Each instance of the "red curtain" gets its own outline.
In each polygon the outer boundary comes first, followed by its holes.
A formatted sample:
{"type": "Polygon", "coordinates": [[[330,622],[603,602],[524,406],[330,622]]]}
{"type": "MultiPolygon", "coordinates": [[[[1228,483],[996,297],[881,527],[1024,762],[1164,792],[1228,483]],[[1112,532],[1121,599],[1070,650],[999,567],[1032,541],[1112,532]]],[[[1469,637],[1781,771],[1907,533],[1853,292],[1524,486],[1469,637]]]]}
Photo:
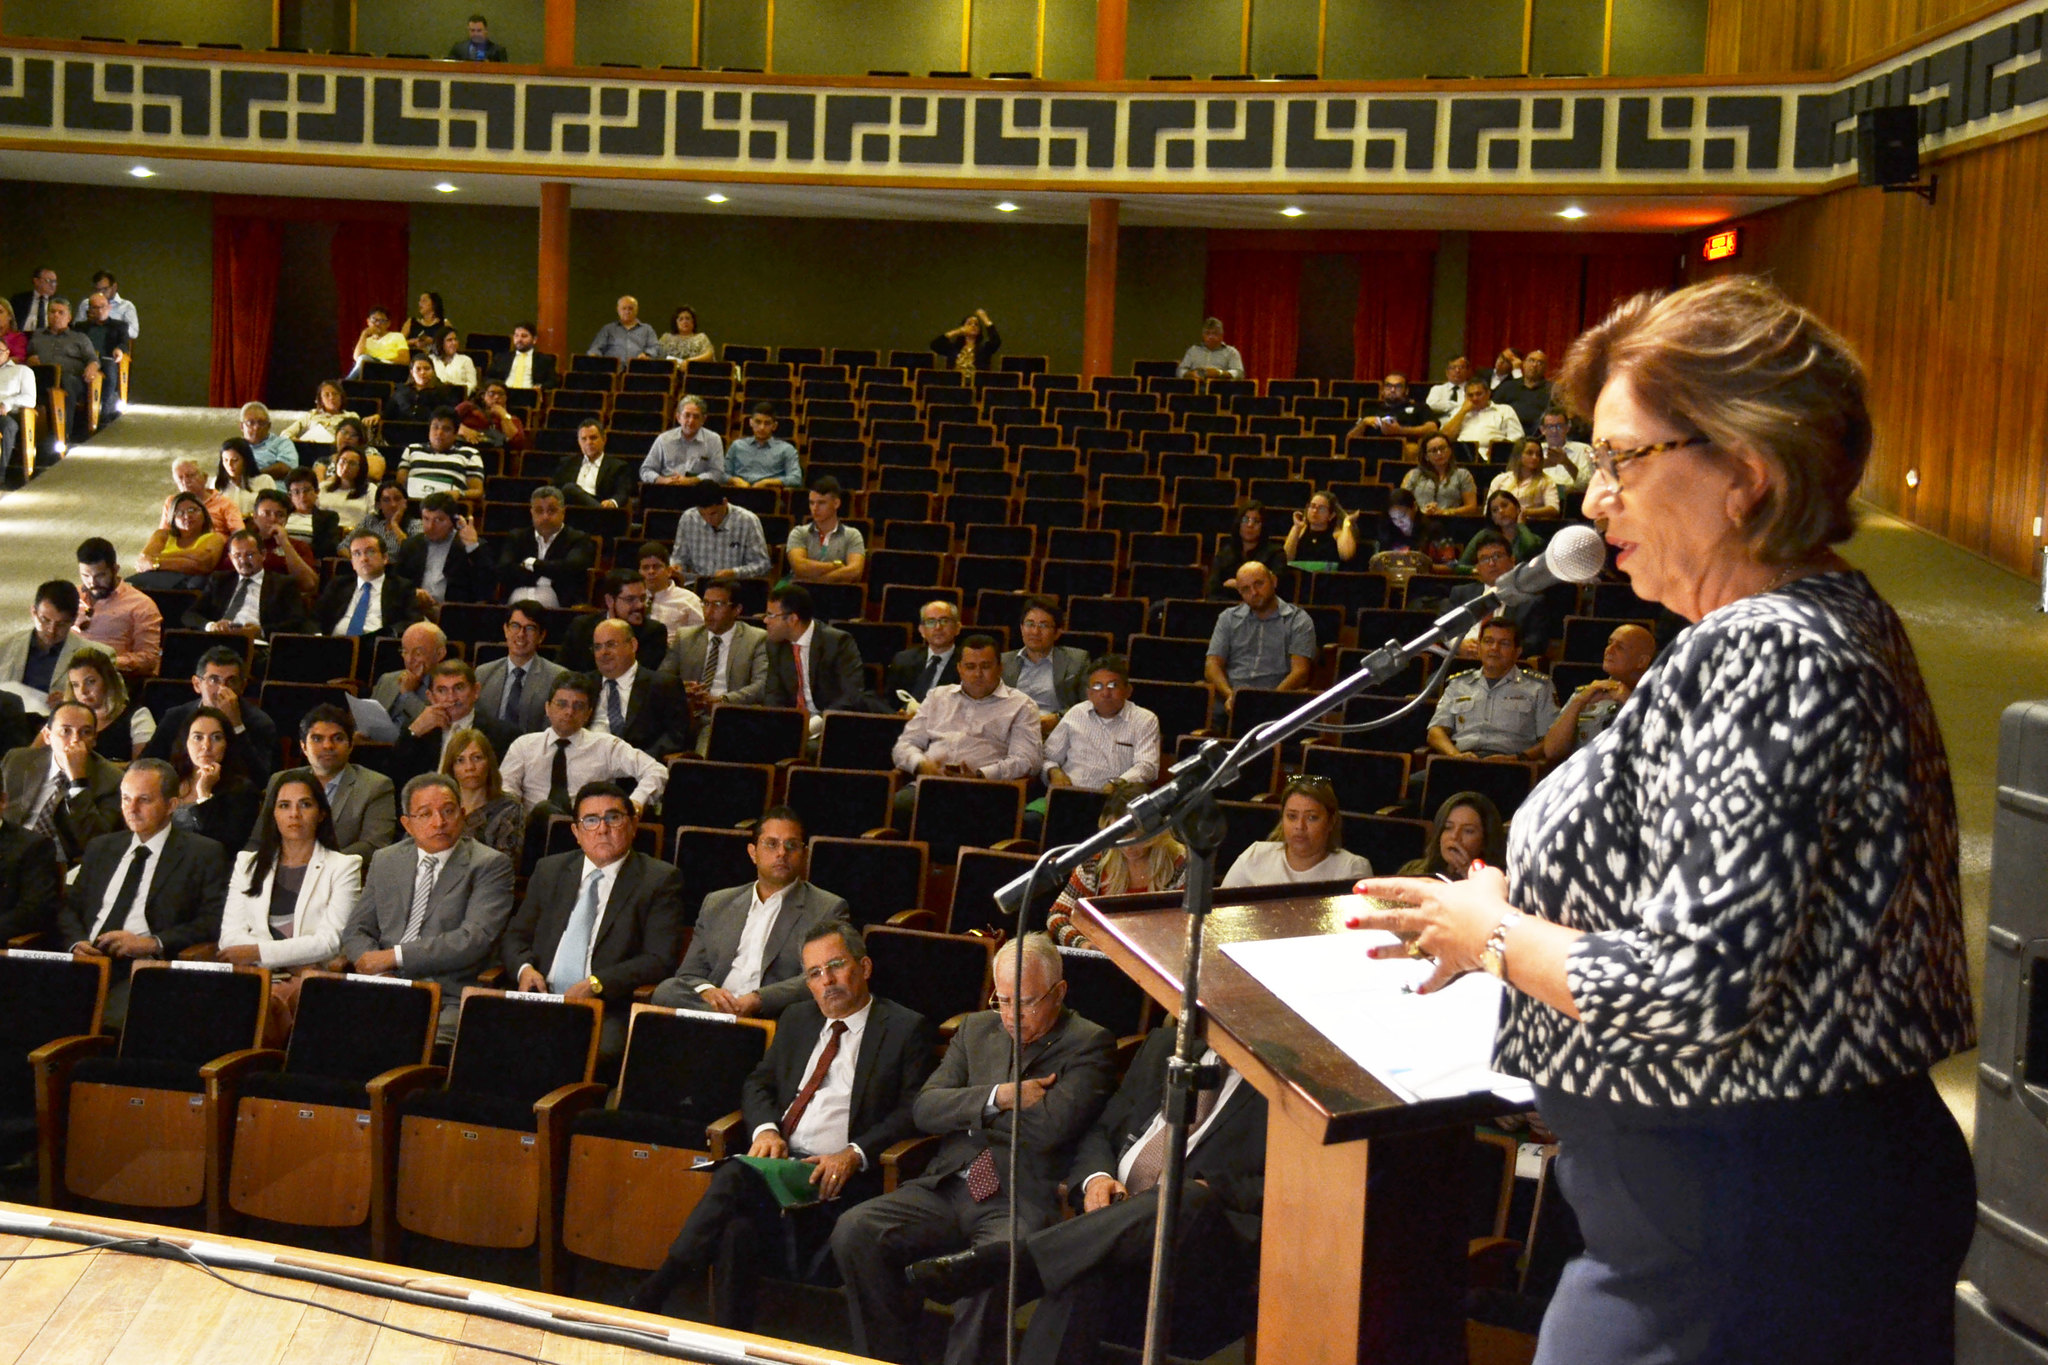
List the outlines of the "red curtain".
{"type": "Polygon", "coordinates": [[[1212,250],[1208,256],[1205,309],[1224,323],[1226,341],[1237,347],[1245,362],[1247,377],[1261,379],[1294,377],[1299,339],[1301,256],[1299,252],[1264,250],[1212,250]]]}
{"type": "Polygon", "coordinates": [[[1390,251],[1359,253],[1360,287],[1354,322],[1354,378],[1377,380],[1396,370],[1417,384],[1428,375],[1434,257],[1431,251],[1390,251]]]}
{"type": "Polygon", "coordinates": [[[1645,253],[1594,255],[1587,257],[1584,291],[1583,324],[1589,328],[1604,319],[1616,304],[1642,292],[1672,289],[1677,282],[1678,247],[1674,245],[1663,250],[1645,253]]]}
{"type": "Polygon", "coordinates": [[[413,314],[413,301],[408,295],[409,253],[409,227],[405,221],[352,220],[337,223],[332,242],[331,264],[336,286],[338,321],[338,374],[353,368],[353,350],[371,308],[382,307],[389,311],[394,328],[413,314]]]}
{"type": "Polygon", "coordinates": [[[234,407],[261,397],[267,377],[282,253],[282,224],[272,218],[224,216],[215,217],[210,402],[215,407],[234,407]]]}
{"type": "Polygon", "coordinates": [[[1517,245],[1502,249],[1484,248],[1475,241],[1469,256],[1465,340],[1466,353],[1475,373],[1488,372],[1501,348],[1513,347],[1518,355],[1540,347],[1555,364],[1581,329],[1585,256],[1577,249],[1546,252],[1517,245]]]}

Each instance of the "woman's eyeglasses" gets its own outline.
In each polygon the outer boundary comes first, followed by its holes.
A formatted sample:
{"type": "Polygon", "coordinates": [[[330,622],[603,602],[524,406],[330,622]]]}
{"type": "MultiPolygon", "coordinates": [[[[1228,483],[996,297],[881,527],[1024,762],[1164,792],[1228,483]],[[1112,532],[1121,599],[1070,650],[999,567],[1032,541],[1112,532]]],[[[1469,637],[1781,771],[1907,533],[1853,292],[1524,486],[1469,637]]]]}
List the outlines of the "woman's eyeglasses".
{"type": "Polygon", "coordinates": [[[1711,444],[1711,439],[1703,434],[1685,438],[1655,443],[1617,451],[1606,440],[1595,440],[1591,446],[1591,459],[1597,473],[1609,482],[1619,487],[1619,471],[1629,464],[1662,452],[1692,446],[1711,444]]]}

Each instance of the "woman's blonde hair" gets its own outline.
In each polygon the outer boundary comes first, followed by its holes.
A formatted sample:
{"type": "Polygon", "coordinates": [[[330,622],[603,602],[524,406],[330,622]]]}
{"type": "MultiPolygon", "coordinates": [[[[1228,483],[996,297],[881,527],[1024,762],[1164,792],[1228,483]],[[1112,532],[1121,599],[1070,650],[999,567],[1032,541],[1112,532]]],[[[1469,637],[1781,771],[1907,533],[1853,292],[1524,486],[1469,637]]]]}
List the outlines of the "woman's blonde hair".
{"type": "Polygon", "coordinates": [[[1601,390],[1616,377],[1629,377],[1639,397],[1676,424],[1707,438],[1713,451],[1753,451],[1772,467],[1773,478],[1742,526],[1765,563],[1793,563],[1854,534],[1851,498],[1863,475],[1873,439],[1863,369],[1844,339],[1766,280],[1738,274],[1664,294],[1645,293],[1628,300],[1573,343],[1556,378],[1555,393],[1572,413],[1589,417],[1601,390]]]}
{"type": "Polygon", "coordinates": [[[490,740],[480,732],[472,728],[458,731],[448,738],[438,771],[453,780],[455,763],[468,748],[475,747],[481,749],[485,756],[487,764],[484,786],[487,800],[496,800],[504,795],[500,774],[499,759],[490,740]]]}
{"type": "Polygon", "coordinates": [[[127,706],[130,699],[124,678],[114,666],[111,657],[98,650],[79,650],[66,665],[64,684],[66,702],[83,705],[71,683],[69,673],[81,668],[90,669],[100,677],[109,714],[117,717],[127,706]]]}
{"type": "MultiPolygon", "coordinates": [[[[1162,832],[1148,850],[1147,888],[1158,890],[1170,885],[1186,858],[1186,848],[1169,832],[1162,832]]],[[[1101,895],[1121,894],[1129,889],[1128,864],[1122,850],[1112,849],[1101,855],[1099,866],[1101,895]]],[[[1136,783],[1118,783],[1112,784],[1097,827],[1104,827],[1125,815],[1130,803],[1143,794],[1145,789],[1136,783]]]]}

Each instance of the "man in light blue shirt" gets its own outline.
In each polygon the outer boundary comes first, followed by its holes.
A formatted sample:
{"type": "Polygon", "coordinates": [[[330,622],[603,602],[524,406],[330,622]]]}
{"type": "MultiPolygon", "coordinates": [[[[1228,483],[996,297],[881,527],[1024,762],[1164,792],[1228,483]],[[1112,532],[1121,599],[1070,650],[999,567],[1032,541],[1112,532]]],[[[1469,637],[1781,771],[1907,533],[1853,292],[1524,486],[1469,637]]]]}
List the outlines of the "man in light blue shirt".
{"type": "Polygon", "coordinates": [[[724,483],[726,468],[724,444],[719,434],[704,428],[709,406],[703,398],[685,394],[678,406],[679,426],[656,436],[641,466],[639,476],[641,482],[671,485],[685,485],[703,481],[724,483]]]}
{"type": "Polygon", "coordinates": [[[800,487],[803,481],[798,453],[794,446],[775,436],[778,421],[772,403],[760,402],[754,405],[749,415],[750,435],[733,442],[725,450],[727,483],[739,487],[800,487]]]}
{"type": "Polygon", "coordinates": [[[1190,347],[1181,360],[1176,373],[1182,377],[1242,379],[1244,375],[1244,364],[1238,349],[1225,344],[1223,323],[1218,319],[1211,317],[1204,320],[1201,343],[1190,347]]]}
{"type": "Polygon", "coordinates": [[[638,358],[656,356],[657,336],[652,326],[639,320],[637,298],[623,295],[617,302],[618,322],[605,324],[596,335],[587,352],[594,356],[611,356],[623,364],[638,358]]]}

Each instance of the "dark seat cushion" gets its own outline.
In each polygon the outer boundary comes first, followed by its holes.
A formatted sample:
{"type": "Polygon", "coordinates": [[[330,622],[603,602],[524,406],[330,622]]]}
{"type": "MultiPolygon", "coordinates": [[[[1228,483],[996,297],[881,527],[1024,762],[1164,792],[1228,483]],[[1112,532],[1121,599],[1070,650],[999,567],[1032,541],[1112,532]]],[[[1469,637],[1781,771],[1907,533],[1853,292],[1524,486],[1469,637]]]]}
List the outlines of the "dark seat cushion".
{"type": "Polygon", "coordinates": [[[571,1130],[576,1134],[635,1143],[702,1151],[708,1148],[707,1125],[702,1121],[670,1115],[627,1110],[593,1109],[578,1116],[571,1130]]]}
{"type": "Polygon", "coordinates": [[[240,1092],[243,1097],[362,1110],[370,1108],[367,1088],[359,1083],[334,1077],[286,1072],[257,1072],[247,1076],[241,1083],[240,1092]]]}
{"type": "Polygon", "coordinates": [[[204,1089],[199,1066],[169,1060],[100,1057],[81,1060],[72,1071],[73,1084],[90,1083],[134,1088],[201,1093],[204,1089]]]}
{"type": "Polygon", "coordinates": [[[400,1114],[469,1125],[500,1128],[529,1133],[537,1131],[537,1122],[531,1102],[481,1093],[432,1090],[409,1096],[400,1103],[400,1114]]]}

